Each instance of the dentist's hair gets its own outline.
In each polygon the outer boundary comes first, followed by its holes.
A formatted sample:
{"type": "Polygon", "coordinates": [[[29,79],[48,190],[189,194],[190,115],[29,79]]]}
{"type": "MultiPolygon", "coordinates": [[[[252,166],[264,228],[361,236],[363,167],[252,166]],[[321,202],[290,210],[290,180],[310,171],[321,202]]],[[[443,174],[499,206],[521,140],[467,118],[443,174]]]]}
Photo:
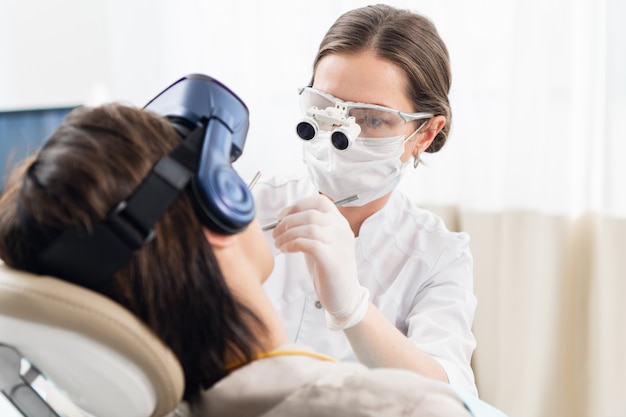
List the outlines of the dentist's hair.
{"type": "MultiPolygon", "coordinates": [[[[181,138],[166,119],[144,110],[119,104],[112,103],[92,108],[79,108],[70,113],[37,154],[18,168],[8,181],[0,201],[0,257],[8,266],[41,274],[48,272],[36,267],[38,253],[57,235],[68,229],[87,229],[104,220],[112,209],[134,191],[156,162],[180,143],[181,138]]],[[[244,317],[253,314],[235,298],[228,289],[212,249],[196,216],[188,194],[184,191],[155,225],[155,238],[136,252],[130,262],[115,273],[114,278],[98,290],[136,314],[173,351],[183,368],[185,376],[185,399],[193,400],[203,388],[207,388],[226,375],[225,351],[240,353],[240,360],[249,359],[256,340],[244,317]]]]}
{"type": "Polygon", "coordinates": [[[330,28],[322,40],[313,64],[314,73],[310,85],[312,86],[317,66],[320,60],[326,56],[333,53],[352,54],[368,50],[372,50],[379,56],[392,62],[403,70],[407,78],[407,94],[414,104],[414,112],[424,112],[445,116],[446,123],[425,152],[437,152],[443,147],[449,134],[452,115],[448,96],[451,85],[451,71],[448,51],[435,26],[429,19],[412,11],[400,9],[388,5],[380,4],[355,9],[342,14],[330,28]]]}

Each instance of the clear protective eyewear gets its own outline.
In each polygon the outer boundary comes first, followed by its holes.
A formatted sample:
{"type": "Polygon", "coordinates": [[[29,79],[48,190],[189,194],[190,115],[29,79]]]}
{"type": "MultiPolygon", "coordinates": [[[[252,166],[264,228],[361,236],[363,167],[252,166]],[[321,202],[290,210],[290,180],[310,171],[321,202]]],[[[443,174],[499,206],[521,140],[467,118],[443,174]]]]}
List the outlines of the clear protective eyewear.
{"type": "Polygon", "coordinates": [[[398,110],[378,105],[340,100],[325,92],[309,87],[299,88],[300,100],[300,107],[305,119],[298,124],[297,131],[301,138],[307,140],[313,139],[319,130],[332,131],[338,129],[337,142],[333,137],[333,145],[340,150],[347,149],[351,139],[356,137],[379,138],[386,138],[397,136],[400,128],[406,123],[417,120],[433,118],[433,114],[424,112],[414,113],[403,112],[398,110]]]}

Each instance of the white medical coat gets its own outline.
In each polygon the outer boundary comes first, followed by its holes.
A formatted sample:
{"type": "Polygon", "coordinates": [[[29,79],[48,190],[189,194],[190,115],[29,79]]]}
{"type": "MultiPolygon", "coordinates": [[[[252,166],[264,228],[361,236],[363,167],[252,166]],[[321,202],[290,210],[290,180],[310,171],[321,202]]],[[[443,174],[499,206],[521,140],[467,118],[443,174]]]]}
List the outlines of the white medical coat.
{"type": "MultiPolygon", "coordinates": [[[[385,207],[365,220],[355,241],[356,260],[360,283],[369,289],[371,302],[414,344],[434,357],[443,366],[452,385],[475,395],[477,391],[470,361],[477,342],[471,330],[476,306],[476,298],[473,292],[473,259],[470,252],[468,234],[449,231],[442,220],[434,214],[418,207],[399,191],[395,189],[385,207]]],[[[343,332],[327,330],[324,311],[318,300],[302,254],[282,254],[275,250],[271,230],[265,233],[275,251],[275,270],[263,286],[280,315],[292,341],[342,360],[357,360],[343,332]]],[[[279,176],[260,180],[253,188],[257,217],[262,225],[275,221],[277,211],[303,197],[317,192],[305,171],[293,175],[279,176]]]]}

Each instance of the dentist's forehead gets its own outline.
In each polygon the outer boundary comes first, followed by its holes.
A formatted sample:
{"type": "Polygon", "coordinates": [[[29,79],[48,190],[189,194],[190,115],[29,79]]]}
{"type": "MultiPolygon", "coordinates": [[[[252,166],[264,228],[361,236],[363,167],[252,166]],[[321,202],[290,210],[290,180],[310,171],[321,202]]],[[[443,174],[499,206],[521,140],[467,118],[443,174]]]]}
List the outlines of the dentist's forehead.
{"type": "Polygon", "coordinates": [[[389,61],[379,57],[369,51],[353,54],[330,54],[320,60],[316,68],[313,87],[342,100],[347,101],[375,104],[392,108],[397,108],[412,112],[413,105],[406,93],[406,76],[401,68],[389,61]]]}

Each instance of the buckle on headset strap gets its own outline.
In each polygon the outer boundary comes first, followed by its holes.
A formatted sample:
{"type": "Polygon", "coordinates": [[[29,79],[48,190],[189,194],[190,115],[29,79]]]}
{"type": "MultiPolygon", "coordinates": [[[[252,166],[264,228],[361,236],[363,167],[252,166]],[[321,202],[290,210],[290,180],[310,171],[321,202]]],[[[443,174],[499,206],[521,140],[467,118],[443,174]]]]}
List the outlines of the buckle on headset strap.
{"type": "Polygon", "coordinates": [[[149,175],[130,198],[119,203],[107,218],[107,222],[118,236],[133,250],[138,249],[154,238],[154,225],[189,182],[193,174],[189,170],[174,159],[170,155],[166,155],[155,165],[149,175]]]}

